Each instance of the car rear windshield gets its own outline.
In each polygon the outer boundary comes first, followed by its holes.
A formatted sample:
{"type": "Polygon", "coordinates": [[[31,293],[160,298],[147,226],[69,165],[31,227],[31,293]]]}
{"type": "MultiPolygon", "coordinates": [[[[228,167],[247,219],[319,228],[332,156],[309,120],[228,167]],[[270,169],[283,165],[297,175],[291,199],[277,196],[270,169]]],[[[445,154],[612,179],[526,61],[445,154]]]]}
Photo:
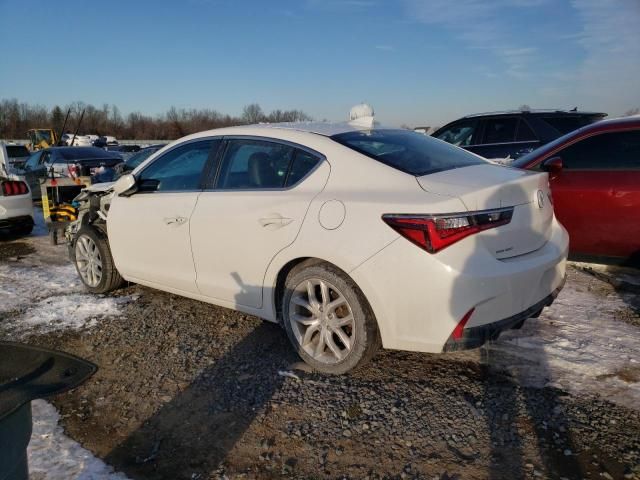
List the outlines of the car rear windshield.
{"type": "Polygon", "coordinates": [[[30,154],[29,150],[25,146],[19,145],[7,145],[6,147],[7,153],[9,158],[13,158],[28,157],[30,154]]]}
{"type": "Polygon", "coordinates": [[[422,134],[406,130],[394,129],[379,129],[381,130],[357,131],[339,134],[331,137],[335,141],[360,153],[406,173],[416,176],[420,176],[452,169],[488,163],[482,159],[458,147],[422,134]]]}

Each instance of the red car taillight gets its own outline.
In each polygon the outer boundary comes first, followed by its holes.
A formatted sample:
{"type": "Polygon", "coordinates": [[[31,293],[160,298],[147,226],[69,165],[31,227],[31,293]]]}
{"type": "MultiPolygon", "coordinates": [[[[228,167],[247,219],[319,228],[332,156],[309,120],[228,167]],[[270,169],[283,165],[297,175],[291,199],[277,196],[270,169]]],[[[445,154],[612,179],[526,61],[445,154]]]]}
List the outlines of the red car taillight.
{"type": "Polygon", "coordinates": [[[1,185],[1,189],[4,196],[8,196],[23,195],[28,192],[28,188],[25,182],[21,181],[4,181],[1,185]]]}
{"type": "Polygon", "coordinates": [[[75,178],[79,177],[79,166],[75,164],[69,164],[68,166],[68,170],[69,174],[72,179],[75,178]]]}
{"type": "Polygon", "coordinates": [[[386,214],[381,217],[388,225],[410,241],[430,253],[435,253],[475,233],[507,224],[511,221],[514,207],[459,214],[442,214],[432,215],[410,214],[386,214]]]}

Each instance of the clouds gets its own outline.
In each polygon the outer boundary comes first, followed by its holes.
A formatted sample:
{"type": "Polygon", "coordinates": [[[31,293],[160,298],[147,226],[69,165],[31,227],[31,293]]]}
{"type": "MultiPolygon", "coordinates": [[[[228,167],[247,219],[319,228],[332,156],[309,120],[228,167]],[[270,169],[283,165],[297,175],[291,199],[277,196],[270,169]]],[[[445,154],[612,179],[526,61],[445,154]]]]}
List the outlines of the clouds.
{"type": "Polygon", "coordinates": [[[530,45],[524,37],[515,34],[510,19],[512,14],[526,15],[528,10],[538,8],[546,4],[549,0],[458,0],[454,3],[447,0],[405,0],[409,15],[417,21],[432,26],[443,27],[452,32],[460,40],[467,43],[470,48],[489,51],[505,65],[505,74],[517,78],[526,78],[529,73],[529,67],[537,54],[537,48],[530,45]]]}
{"type": "Polygon", "coordinates": [[[621,112],[633,107],[640,106],[640,2],[636,0],[572,0],[572,5],[581,21],[582,29],[574,36],[573,41],[584,51],[585,57],[576,74],[576,83],[582,94],[604,104],[611,105],[614,111],[621,112]]]}

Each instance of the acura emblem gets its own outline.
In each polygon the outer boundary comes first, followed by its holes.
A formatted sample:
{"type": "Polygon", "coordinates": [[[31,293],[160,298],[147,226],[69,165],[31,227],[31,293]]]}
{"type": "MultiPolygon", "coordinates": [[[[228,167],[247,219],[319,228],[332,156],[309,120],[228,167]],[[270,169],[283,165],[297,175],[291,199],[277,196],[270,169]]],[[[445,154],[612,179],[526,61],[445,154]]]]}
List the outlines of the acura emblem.
{"type": "Polygon", "coordinates": [[[544,206],[545,202],[544,193],[542,190],[538,190],[537,193],[537,195],[538,205],[541,210],[544,206]]]}

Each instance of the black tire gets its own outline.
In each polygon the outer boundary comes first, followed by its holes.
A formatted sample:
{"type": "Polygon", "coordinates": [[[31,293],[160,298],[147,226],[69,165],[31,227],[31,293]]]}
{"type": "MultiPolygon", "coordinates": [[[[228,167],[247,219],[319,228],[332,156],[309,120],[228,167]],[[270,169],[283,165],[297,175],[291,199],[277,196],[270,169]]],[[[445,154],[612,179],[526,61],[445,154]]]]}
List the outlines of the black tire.
{"type": "MultiPolygon", "coordinates": [[[[365,297],[352,279],[346,274],[333,265],[324,263],[302,264],[291,271],[286,278],[282,305],[283,323],[289,339],[301,358],[317,371],[330,374],[342,374],[361,367],[369,361],[381,347],[381,341],[375,317],[365,297]],[[300,332],[294,333],[294,328],[299,329],[290,318],[297,313],[291,310],[291,300],[295,294],[302,294],[300,286],[309,281],[323,281],[329,286],[328,295],[334,291],[346,299],[347,305],[353,317],[353,324],[343,328],[348,328],[347,332],[352,343],[344,358],[329,362],[319,361],[308,353],[299,340],[300,332]]],[[[345,346],[335,334],[329,333],[335,347],[336,343],[345,346]]],[[[319,332],[310,338],[318,338],[319,332]]],[[[331,353],[327,344],[327,352],[331,353]]]]}
{"type": "Polygon", "coordinates": [[[69,250],[71,259],[82,282],[87,290],[93,293],[106,293],[115,290],[124,284],[124,280],[120,275],[115,266],[106,235],[99,230],[88,226],[83,226],[77,233],[69,250]],[[95,285],[88,284],[80,271],[76,257],[76,248],[78,248],[78,241],[84,236],[88,237],[95,245],[99,252],[102,265],[102,274],[99,282],[95,285]]]}
{"type": "Polygon", "coordinates": [[[20,236],[27,236],[31,234],[33,230],[34,226],[33,224],[29,224],[27,225],[23,225],[19,227],[16,229],[16,233],[20,236]]]}

